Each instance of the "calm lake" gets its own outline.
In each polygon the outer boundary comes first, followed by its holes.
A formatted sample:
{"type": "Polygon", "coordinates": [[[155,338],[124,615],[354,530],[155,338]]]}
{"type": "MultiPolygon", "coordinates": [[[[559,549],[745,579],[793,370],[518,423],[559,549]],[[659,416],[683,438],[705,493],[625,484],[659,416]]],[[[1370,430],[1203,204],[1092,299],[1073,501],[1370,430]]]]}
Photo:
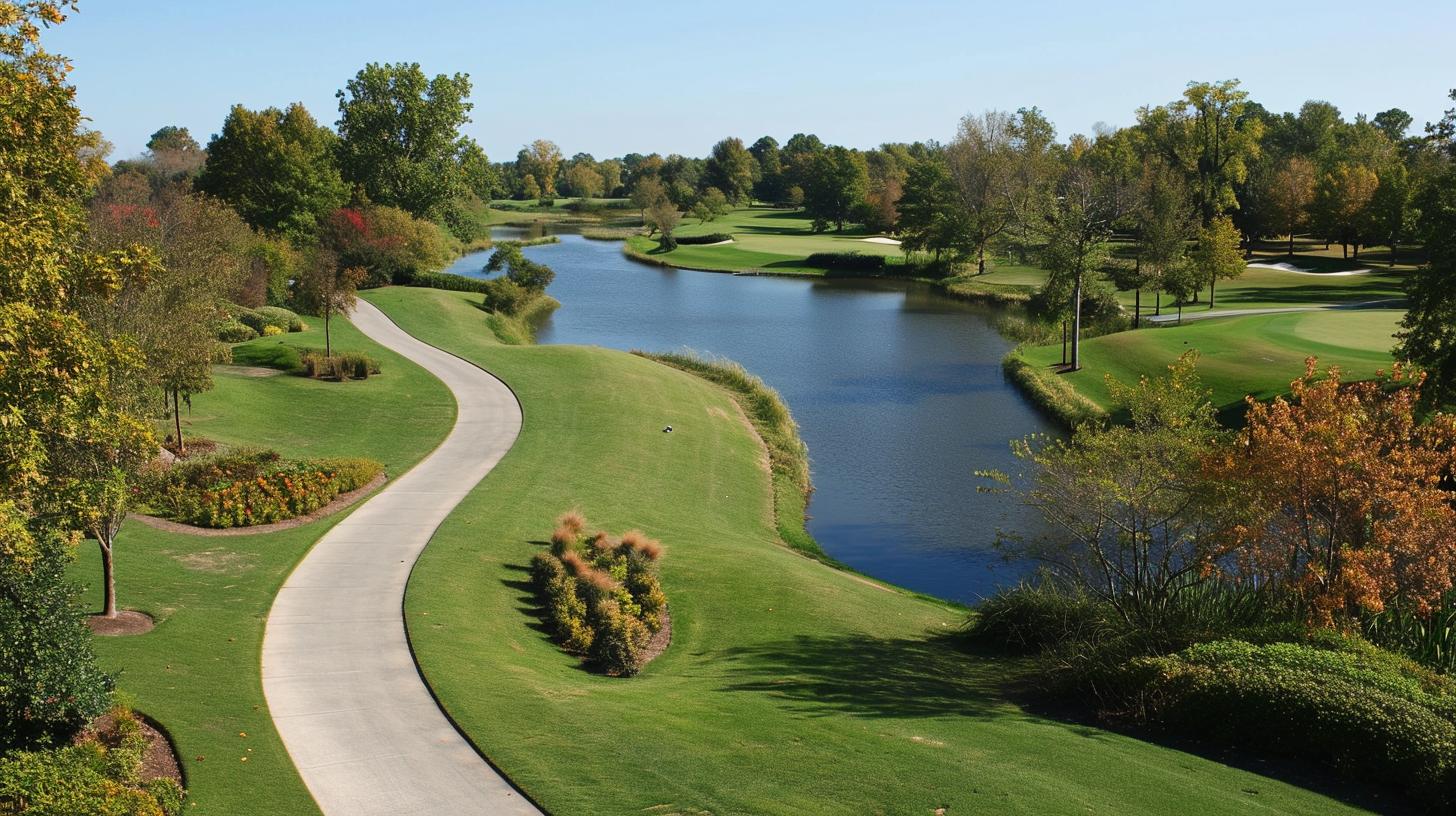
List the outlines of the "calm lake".
{"type": "MultiPolygon", "coordinates": [[[[538,331],[537,342],[665,351],[688,349],[737,360],[780,392],[792,410],[811,455],[814,486],[808,528],[828,553],[866,574],[928,594],[969,603],[1022,576],[1024,565],[1006,563],[994,547],[998,530],[1038,530],[1037,517],[1012,496],[977,492],[976,469],[1016,470],[1008,440],[1055,429],[1004,377],[999,363],[1012,344],[993,327],[998,310],[945,298],[922,286],[897,282],[792,279],[674,270],[633,262],[621,253],[621,244],[561,233],[561,243],[527,248],[525,254],[557,272],[549,292],[563,304],[538,331]]],[[[447,271],[479,278],[489,251],[463,256],[447,271]]],[[[496,238],[520,238],[520,229],[497,228],[496,238]]]]}

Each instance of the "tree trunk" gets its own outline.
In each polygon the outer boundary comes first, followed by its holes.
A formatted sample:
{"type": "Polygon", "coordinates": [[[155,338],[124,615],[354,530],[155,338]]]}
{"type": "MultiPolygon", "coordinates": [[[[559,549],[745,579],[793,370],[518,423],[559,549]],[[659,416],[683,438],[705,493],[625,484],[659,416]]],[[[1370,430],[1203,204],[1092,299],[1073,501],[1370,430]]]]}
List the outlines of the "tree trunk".
{"type": "Polygon", "coordinates": [[[1348,260],[1349,256],[1349,246],[1347,242],[1342,241],[1342,257],[1348,260]]]}
{"type": "Polygon", "coordinates": [[[1080,337],[1083,276],[1079,271],[1075,280],[1073,296],[1073,315],[1071,331],[1071,351],[1070,370],[1075,371],[1080,370],[1080,337]]]}
{"type": "Polygon", "coordinates": [[[1155,316],[1161,316],[1161,288],[1155,290],[1155,316]]]}
{"type": "Polygon", "coordinates": [[[1294,247],[1295,235],[1291,229],[1288,239],[1288,256],[1292,259],[1295,253],[1294,247]]]}
{"type": "Polygon", "coordinates": [[[1216,277],[1211,277],[1210,282],[1210,292],[1209,311],[1213,310],[1215,303],[1215,295],[1216,277]]]}
{"type": "Polygon", "coordinates": [[[1065,366],[1068,362],[1067,357],[1067,322],[1064,318],[1061,322],[1062,351],[1061,360],[1061,364],[1065,366]]]}
{"type": "Polygon", "coordinates": [[[1177,324],[1181,326],[1181,321],[1183,306],[1183,302],[1181,298],[1177,301],[1177,324]]]}
{"type": "Polygon", "coordinates": [[[1140,328],[1140,319],[1141,309],[1140,305],[1141,297],[1141,289],[1139,288],[1135,290],[1135,306],[1134,327],[1135,329],[1140,328]]]}
{"type": "Polygon", "coordinates": [[[114,618],[117,613],[112,542],[105,540],[102,536],[98,536],[98,542],[101,552],[103,575],[104,598],[102,615],[109,618],[114,618]]]}
{"type": "Polygon", "coordinates": [[[1392,267],[1396,265],[1396,261],[1398,242],[1393,238],[1390,244],[1390,257],[1388,266],[1392,267]]]}
{"type": "Polygon", "coordinates": [[[1358,261],[1361,244],[1357,242],[1353,244],[1353,255],[1352,259],[1358,261]]]}
{"type": "Polygon", "coordinates": [[[176,448],[176,455],[183,458],[186,454],[180,422],[180,389],[173,388],[172,395],[176,448]]]}
{"type": "Polygon", "coordinates": [[[326,358],[331,358],[330,323],[330,310],[326,308],[323,311],[323,315],[325,323],[326,354],[326,358]]]}
{"type": "Polygon", "coordinates": [[[983,244],[979,247],[978,254],[978,275],[984,275],[986,271],[985,262],[985,245],[983,244]]]}

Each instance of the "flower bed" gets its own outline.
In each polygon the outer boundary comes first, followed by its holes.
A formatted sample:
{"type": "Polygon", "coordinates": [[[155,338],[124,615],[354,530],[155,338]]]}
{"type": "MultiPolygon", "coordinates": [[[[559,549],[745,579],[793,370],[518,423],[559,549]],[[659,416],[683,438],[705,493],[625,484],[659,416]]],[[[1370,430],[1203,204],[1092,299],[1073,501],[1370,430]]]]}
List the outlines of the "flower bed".
{"type": "Polygon", "coordinates": [[[329,503],[340,494],[362,487],[383,471],[380,463],[364,459],[284,460],[277,452],[259,449],[240,449],[225,454],[180,462],[145,481],[143,489],[147,503],[159,509],[176,521],[211,528],[244,527],[286,520],[311,513],[329,503]]]}

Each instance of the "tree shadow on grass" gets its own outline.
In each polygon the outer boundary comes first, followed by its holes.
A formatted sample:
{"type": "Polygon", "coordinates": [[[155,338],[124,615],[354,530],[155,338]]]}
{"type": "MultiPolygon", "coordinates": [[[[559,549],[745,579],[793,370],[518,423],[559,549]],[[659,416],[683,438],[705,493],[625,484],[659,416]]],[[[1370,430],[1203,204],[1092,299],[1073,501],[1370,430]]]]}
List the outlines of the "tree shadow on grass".
{"type": "MultiPolygon", "coordinates": [[[[541,635],[549,641],[552,636],[551,628],[544,623],[546,610],[532,582],[528,578],[518,579],[502,579],[502,585],[522,593],[516,597],[517,606],[516,610],[527,617],[527,626],[541,635]]],[[[530,571],[528,567],[515,564],[505,564],[505,570],[529,576],[530,571]]]]}
{"type": "Polygon", "coordinates": [[[727,690],[766,694],[811,717],[844,713],[867,717],[905,718],[956,715],[987,717],[1020,714],[1006,699],[1007,668],[998,657],[968,654],[960,638],[933,633],[921,638],[880,638],[857,636],[801,636],[760,646],[731,649],[721,654],[727,668],[727,690]]]}

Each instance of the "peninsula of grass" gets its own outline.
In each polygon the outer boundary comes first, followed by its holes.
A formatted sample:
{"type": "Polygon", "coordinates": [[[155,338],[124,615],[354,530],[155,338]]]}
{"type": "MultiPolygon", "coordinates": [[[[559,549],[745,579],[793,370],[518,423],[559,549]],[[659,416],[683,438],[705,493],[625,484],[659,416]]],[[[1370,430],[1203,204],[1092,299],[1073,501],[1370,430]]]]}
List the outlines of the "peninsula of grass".
{"type": "MultiPolygon", "coordinates": [[[[259,535],[222,538],[164,532],[133,521],[126,522],[115,548],[120,605],[148,613],[158,622],[154,630],[140,636],[97,639],[96,647],[104,668],[117,674],[119,687],[136,708],[159,721],[173,737],[189,789],[188,814],[314,814],[318,812],[272,725],[262,690],[259,660],[264,623],[273,598],[291,568],[343,513],[295,529],[259,535]]],[[[335,318],[332,329],[335,348],[364,352],[382,361],[384,374],[359,382],[333,383],[248,369],[217,374],[215,389],[193,396],[191,415],[184,417],[184,432],[235,445],[264,445],[292,458],[366,456],[383,462],[390,477],[399,475],[443,440],[454,421],[455,403],[447,389],[424,370],[363,337],[347,320],[335,318]]],[[[323,346],[321,322],[310,320],[311,331],[254,340],[235,348],[235,361],[250,363],[287,356],[291,348],[323,346]]],[[[99,561],[94,544],[82,542],[72,576],[88,589],[85,602],[99,608],[99,561]]]]}
{"type": "MultiPolygon", "coordinates": [[[[1228,422],[1241,419],[1245,394],[1264,401],[1288,392],[1289,384],[1304,372],[1306,357],[1318,357],[1320,367],[1339,366],[1350,380],[1369,378],[1392,365],[1393,337],[1403,313],[1389,308],[1275,313],[1203,320],[1182,325],[1122,332],[1085,340],[1081,345],[1082,370],[1058,374],[1062,351],[1060,344],[1014,350],[1008,361],[1008,370],[1031,369],[1029,381],[1052,383],[1025,389],[1031,397],[1071,424],[1096,413],[1081,404],[1084,414],[1069,406],[1079,406],[1079,397],[1104,413],[1111,408],[1105,374],[1125,382],[1160,374],[1185,351],[1196,350],[1199,354],[1198,372],[1203,385],[1212,390],[1211,400],[1228,422]],[[1074,389],[1077,396],[1067,395],[1067,388],[1074,389]]],[[[1030,384],[1017,376],[1023,386],[1030,384]]]]}
{"type": "Polygon", "coordinates": [[[827,566],[786,547],[777,533],[768,455],[725,388],[644,358],[597,348],[500,345],[468,293],[391,287],[364,294],[407,331],[487,368],[509,383],[522,402],[526,422],[512,451],[443,524],[414,570],[405,605],[411,641],[423,673],[446,710],[473,743],[547,811],[558,813],[1000,813],[1353,813],[1361,810],[1315,792],[1135,738],[1032,714],[1012,702],[1005,690],[1022,665],[1014,660],[976,656],[957,647],[965,612],[827,566]],[[672,601],[673,646],[629,680],[593,675],[541,632],[528,571],[529,557],[562,507],[577,507],[606,529],[636,528],[671,547],[660,568],[663,590],[672,601]],[[1108,771],[1136,766],[1136,776],[1108,771]]]}

